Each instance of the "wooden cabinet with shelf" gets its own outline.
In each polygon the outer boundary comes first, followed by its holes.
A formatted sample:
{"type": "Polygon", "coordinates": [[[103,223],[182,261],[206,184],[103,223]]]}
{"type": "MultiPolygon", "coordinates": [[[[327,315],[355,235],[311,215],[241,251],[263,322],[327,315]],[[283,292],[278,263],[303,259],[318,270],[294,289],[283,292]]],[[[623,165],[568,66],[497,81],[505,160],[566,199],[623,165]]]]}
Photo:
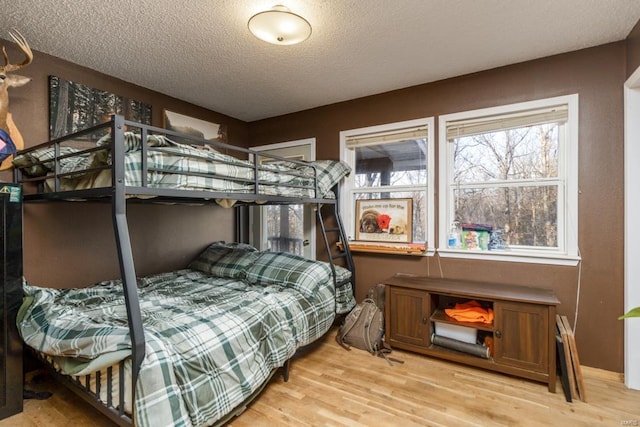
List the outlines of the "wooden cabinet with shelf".
{"type": "Polygon", "coordinates": [[[411,275],[398,274],[384,281],[386,288],[385,320],[386,328],[386,341],[393,347],[407,350],[546,383],[550,392],[555,392],[556,372],[555,357],[555,317],[558,300],[551,290],[546,289],[466,281],[435,279],[411,275]],[[436,323],[464,326],[477,334],[480,346],[488,336],[494,350],[485,358],[437,345],[432,342],[432,337],[435,332],[436,323]],[[492,323],[460,322],[446,315],[445,309],[473,299],[485,307],[493,310],[494,318],[492,323]]]}

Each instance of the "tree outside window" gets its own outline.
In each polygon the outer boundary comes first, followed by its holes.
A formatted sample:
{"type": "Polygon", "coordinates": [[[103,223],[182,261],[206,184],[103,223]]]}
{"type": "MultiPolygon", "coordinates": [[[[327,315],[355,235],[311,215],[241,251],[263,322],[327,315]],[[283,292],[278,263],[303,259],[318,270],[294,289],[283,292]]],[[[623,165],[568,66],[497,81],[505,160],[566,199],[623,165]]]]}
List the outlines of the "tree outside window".
{"type": "Polygon", "coordinates": [[[543,124],[487,133],[454,139],[454,180],[455,219],[464,223],[491,224],[495,229],[504,230],[505,243],[511,246],[558,247],[558,200],[559,192],[558,167],[559,123],[543,124]]]}
{"type": "Polygon", "coordinates": [[[560,97],[440,116],[440,207],[439,242],[440,250],[455,257],[455,250],[449,250],[446,243],[447,232],[454,221],[482,226],[490,229],[501,236],[503,255],[517,255],[519,261],[544,262],[574,263],[579,259],[577,245],[577,227],[578,95],[560,97]]]}

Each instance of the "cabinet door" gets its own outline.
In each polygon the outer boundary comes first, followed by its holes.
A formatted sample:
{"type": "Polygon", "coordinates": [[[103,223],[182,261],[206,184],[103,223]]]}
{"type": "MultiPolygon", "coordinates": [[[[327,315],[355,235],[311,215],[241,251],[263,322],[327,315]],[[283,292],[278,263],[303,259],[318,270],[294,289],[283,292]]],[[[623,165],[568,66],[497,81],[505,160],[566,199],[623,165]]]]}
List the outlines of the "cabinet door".
{"type": "Polygon", "coordinates": [[[424,291],[389,286],[387,287],[386,324],[386,338],[388,343],[393,346],[395,344],[407,344],[424,347],[428,346],[430,342],[429,301],[429,294],[424,291]]]}
{"type": "Polygon", "coordinates": [[[549,348],[548,349],[549,314],[548,307],[534,304],[502,302],[494,302],[495,317],[494,324],[495,328],[494,335],[494,361],[499,364],[517,367],[538,372],[548,372],[549,348]]]}

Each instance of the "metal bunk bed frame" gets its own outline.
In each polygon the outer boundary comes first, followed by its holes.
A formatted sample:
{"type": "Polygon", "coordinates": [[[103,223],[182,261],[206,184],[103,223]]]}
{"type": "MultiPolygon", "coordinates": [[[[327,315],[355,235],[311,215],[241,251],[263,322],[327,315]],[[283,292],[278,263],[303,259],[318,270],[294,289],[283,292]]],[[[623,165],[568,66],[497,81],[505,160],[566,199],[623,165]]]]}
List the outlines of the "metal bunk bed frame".
{"type": "MultiPolygon", "coordinates": [[[[137,279],[126,212],[127,201],[186,203],[215,203],[215,199],[231,199],[239,201],[233,207],[246,206],[258,201],[262,204],[315,204],[317,220],[320,224],[323,240],[336,288],[351,282],[355,287],[355,267],[348,245],[344,245],[341,251],[327,238],[327,233],[336,233],[338,241],[347,242],[347,237],[339,213],[337,185],[333,188],[336,199],[276,196],[259,194],[259,183],[260,157],[308,165],[303,162],[263,153],[214,141],[205,142],[220,149],[231,148],[254,159],[254,193],[235,193],[212,191],[151,188],[147,185],[147,173],[151,170],[147,164],[147,135],[158,134],[188,139],[193,143],[203,145],[203,140],[168,130],[126,120],[120,115],[113,115],[110,121],[30,148],[23,152],[53,145],[55,156],[53,178],[55,182],[55,191],[50,193],[40,192],[33,194],[22,193],[24,202],[83,200],[111,202],[113,224],[132,347],[131,362],[131,401],[134,405],[135,388],[141,365],[145,357],[145,340],[137,289],[137,279]],[[86,170],[90,172],[111,168],[112,185],[108,187],[60,192],[60,178],[71,173],[61,173],[60,160],[74,155],[60,154],[60,144],[68,139],[82,137],[110,128],[112,139],[110,147],[97,147],[83,151],[90,152],[111,148],[111,165],[86,170]],[[141,138],[142,186],[125,186],[124,151],[124,133],[127,128],[139,129],[141,138]],[[351,276],[348,280],[341,282],[336,281],[336,259],[342,259],[351,276]],[[325,228],[325,217],[322,212],[325,207],[334,207],[330,213],[335,219],[336,227],[325,228]],[[128,199],[126,195],[153,196],[150,200],[128,199]]],[[[133,425],[133,420],[124,412],[123,360],[120,364],[120,402],[118,410],[111,404],[111,376],[108,372],[107,406],[100,399],[100,372],[97,378],[97,389],[95,395],[88,396],[89,374],[84,388],[81,383],[54,371],[54,375],[86,401],[119,425],[133,425]]],[[[19,169],[15,168],[15,182],[26,184],[35,183],[42,185],[43,178],[25,178],[19,169]]],[[[247,406],[241,406],[219,422],[227,422],[230,417],[241,412],[247,406]]],[[[290,360],[284,366],[284,380],[288,379],[290,360]]],[[[316,196],[318,192],[317,180],[314,180],[316,196]]],[[[241,236],[241,226],[235,233],[241,236]]],[[[259,393],[260,388],[249,400],[259,393]]]]}

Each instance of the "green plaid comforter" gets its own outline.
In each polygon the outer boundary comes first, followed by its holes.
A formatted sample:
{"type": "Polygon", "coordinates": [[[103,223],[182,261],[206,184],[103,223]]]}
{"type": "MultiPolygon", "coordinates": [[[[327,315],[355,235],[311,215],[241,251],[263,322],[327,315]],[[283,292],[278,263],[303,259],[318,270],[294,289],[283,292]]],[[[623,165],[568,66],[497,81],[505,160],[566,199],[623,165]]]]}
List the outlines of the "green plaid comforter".
{"type": "MultiPolygon", "coordinates": [[[[206,190],[237,193],[255,193],[255,171],[253,163],[219,153],[196,149],[186,146],[165,147],[160,151],[148,151],[147,158],[149,171],[147,175],[149,187],[183,189],[206,190]]],[[[318,192],[316,197],[315,182],[315,173],[312,166],[305,166],[289,163],[264,165],[262,170],[258,170],[258,195],[284,195],[292,197],[324,198],[328,196],[332,187],[350,171],[344,162],[323,160],[309,163],[316,167],[318,178],[318,192]]],[[[125,154],[125,185],[140,186],[142,182],[142,164],[140,151],[125,154]]]]}
{"type": "MultiPolygon", "coordinates": [[[[256,194],[255,164],[220,152],[208,146],[198,148],[175,142],[161,135],[150,135],[147,139],[146,159],[147,163],[147,187],[160,188],[215,191],[230,193],[256,194]]],[[[258,168],[258,185],[257,194],[262,195],[314,198],[334,198],[331,190],[342,178],[350,173],[351,169],[344,161],[320,160],[303,164],[291,162],[265,163],[258,168]]],[[[76,151],[78,155],[60,159],[60,171],[69,175],[60,178],[63,190],[83,189],[107,185],[110,179],[95,180],[97,176],[111,171],[83,172],[87,169],[110,165],[112,161],[110,151],[106,149],[88,153],[64,146],[60,153],[68,155],[76,151]]],[[[124,132],[124,164],[126,186],[142,186],[143,167],[141,138],[139,134],[124,132]]],[[[17,155],[13,163],[31,177],[50,174],[54,169],[54,151],[52,146],[17,155]]],[[[111,142],[109,135],[96,142],[104,147],[111,142]]]]}
{"type": "MultiPolygon", "coordinates": [[[[139,426],[203,426],[215,422],[241,403],[267,380],[272,370],[283,365],[299,347],[315,340],[327,332],[335,317],[335,296],[331,280],[318,281],[313,289],[298,289],[314,282],[304,279],[303,284],[253,283],[234,279],[216,278],[197,270],[185,269],[140,279],[138,286],[146,341],[146,352],[136,389],[134,422],[139,426]]],[[[129,334],[121,282],[105,281],[88,288],[59,290],[25,285],[26,298],[17,324],[23,338],[28,345],[48,355],[91,360],[103,355],[130,349],[129,334]]],[[[327,272],[328,267],[318,262],[318,271],[327,272]]],[[[296,267],[282,264],[283,269],[296,267]]]]}

